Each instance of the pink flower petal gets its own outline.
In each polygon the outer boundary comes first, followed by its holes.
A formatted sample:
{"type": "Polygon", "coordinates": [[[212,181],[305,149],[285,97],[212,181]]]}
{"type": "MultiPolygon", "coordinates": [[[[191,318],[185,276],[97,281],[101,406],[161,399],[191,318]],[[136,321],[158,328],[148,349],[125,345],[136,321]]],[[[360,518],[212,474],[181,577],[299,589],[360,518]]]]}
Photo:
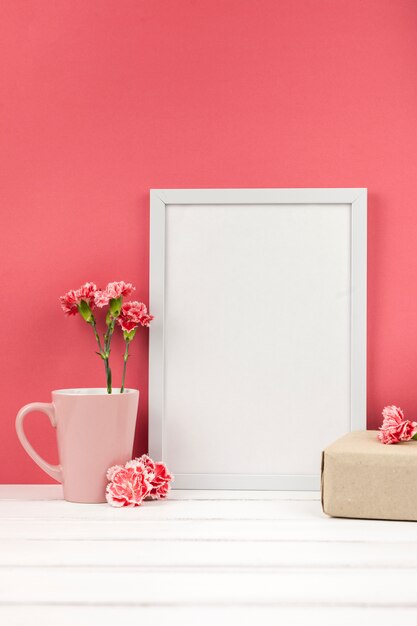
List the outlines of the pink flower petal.
{"type": "Polygon", "coordinates": [[[110,300],[118,298],[122,296],[125,297],[130,295],[135,289],[135,288],[131,283],[127,283],[123,281],[116,282],[109,283],[104,290],[98,291],[95,295],[95,305],[101,308],[109,304],[110,300]]]}
{"type": "Polygon", "coordinates": [[[78,312],[78,306],[83,299],[89,305],[91,309],[94,308],[95,302],[95,296],[97,292],[97,286],[91,282],[83,284],[78,290],[70,290],[65,295],[60,297],[61,306],[64,312],[68,315],[76,315],[78,312]]]}
{"type": "Polygon", "coordinates": [[[129,332],[140,325],[143,326],[148,326],[154,317],[148,314],[146,305],[144,303],[136,301],[131,301],[123,304],[121,310],[118,322],[123,331],[129,332]]]}
{"type": "Polygon", "coordinates": [[[110,467],[107,471],[107,477],[109,482],[106,488],[106,499],[109,504],[116,507],[140,506],[146,498],[159,499],[165,498],[168,494],[170,482],[174,479],[163,462],[156,463],[147,455],[142,455],[141,457],[133,459],[127,462],[125,466],[117,465],[110,467]]]}
{"type": "Polygon", "coordinates": [[[417,431],[417,423],[406,420],[403,411],[398,407],[392,405],[384,408],[382,412],[383,418],[383,422],[379,430],[378,439],[384,444],[388,445],[397,443],[403,441],[409,441],[417,431]]]}

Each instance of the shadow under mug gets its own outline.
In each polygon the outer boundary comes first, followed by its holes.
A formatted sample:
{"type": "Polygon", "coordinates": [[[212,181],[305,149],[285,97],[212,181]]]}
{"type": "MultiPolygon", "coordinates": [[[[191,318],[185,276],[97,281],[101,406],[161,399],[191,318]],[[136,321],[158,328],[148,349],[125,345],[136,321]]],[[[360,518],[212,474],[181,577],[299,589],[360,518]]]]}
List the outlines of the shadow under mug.
{"type": "Polygon", "coordinates": [[[16,431],[22,446],[35,463],[50,476],[63,484],[64,498],[69,501],[83,503],[98,503],[105,502],[106,470],[113,465],[126,463],[132,456],[139,398],[139,390],[127,389],[122,394],[117,390],[110,394],[103,388],[58,389],[52,392],[52,403],[31,403],[24,406],[18,413],[16,419],[16,431]],[[31,411],[40,411],[46,414],[57,433],[59,465],[53,465],[44,460],[34,449],[26,437],[24,430],[24,418],[31,411]]]}

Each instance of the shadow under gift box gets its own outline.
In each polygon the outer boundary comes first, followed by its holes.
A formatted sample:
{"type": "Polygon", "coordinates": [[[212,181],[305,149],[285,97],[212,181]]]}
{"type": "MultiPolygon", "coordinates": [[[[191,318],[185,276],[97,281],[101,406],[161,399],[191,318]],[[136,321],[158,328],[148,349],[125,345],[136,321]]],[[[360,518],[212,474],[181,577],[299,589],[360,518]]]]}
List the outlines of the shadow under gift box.
{"type": "Polygon", "coordinates": [[[325,449],[322,456],[321,493],[323,511],[328,515],[337,517],[417,521],[417,441],[404,442],[392,445],[384,445],[377,438],[378,431],[361,431],[349,433],[325,449]]]}

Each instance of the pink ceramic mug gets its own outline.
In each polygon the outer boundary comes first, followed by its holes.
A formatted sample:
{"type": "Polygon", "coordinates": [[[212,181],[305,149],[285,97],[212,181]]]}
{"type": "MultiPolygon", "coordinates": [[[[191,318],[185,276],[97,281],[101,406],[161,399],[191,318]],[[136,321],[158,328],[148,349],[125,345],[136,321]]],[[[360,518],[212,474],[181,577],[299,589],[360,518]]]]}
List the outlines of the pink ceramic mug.
{"type": "Polygon", "coordinates": [[[56,390],[52,392],[52,403],[32,403],[25,406],[18,413],[16,419],[16,431],[22,445],[31,458],[49,475],[63,484],[64,498],[69,501],[83,503],[96,503],[105,502],[106,472],[109,467],[115,464],[123,464],[131,458],[134,438],[139,398],[139,390],[126,389],[122,395],[118,390],[109,395],[105,389],[96,388],[56,390]],[[23,424],[25,416],[32,411],[42,411],[46,414],[57,431],[58,452],[60,464],[55,466],[48,463],[33,449],[25,434],[23,424]]]}

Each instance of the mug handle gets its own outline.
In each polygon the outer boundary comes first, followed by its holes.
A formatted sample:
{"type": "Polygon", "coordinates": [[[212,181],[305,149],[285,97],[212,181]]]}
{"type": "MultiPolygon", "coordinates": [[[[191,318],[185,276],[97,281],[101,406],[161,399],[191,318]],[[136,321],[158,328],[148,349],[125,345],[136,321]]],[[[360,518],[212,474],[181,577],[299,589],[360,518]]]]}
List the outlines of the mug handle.
{"type": "Polygon", "coordinates": [[[24,431],[24,419],[29,412],[34,411],[39,411],[45,413],[48,417],[53,427],[56,428],[56,424],[54,406],[52,403],[31,403],[26,405],[18,412],[15,423],[17,435],[23,447],[27,453],[40,468],[50,476],[59,482],[62,482],[62,469],[61,465],[53,465],[44,460],[34,449],[28,440],[24,431]]]}

